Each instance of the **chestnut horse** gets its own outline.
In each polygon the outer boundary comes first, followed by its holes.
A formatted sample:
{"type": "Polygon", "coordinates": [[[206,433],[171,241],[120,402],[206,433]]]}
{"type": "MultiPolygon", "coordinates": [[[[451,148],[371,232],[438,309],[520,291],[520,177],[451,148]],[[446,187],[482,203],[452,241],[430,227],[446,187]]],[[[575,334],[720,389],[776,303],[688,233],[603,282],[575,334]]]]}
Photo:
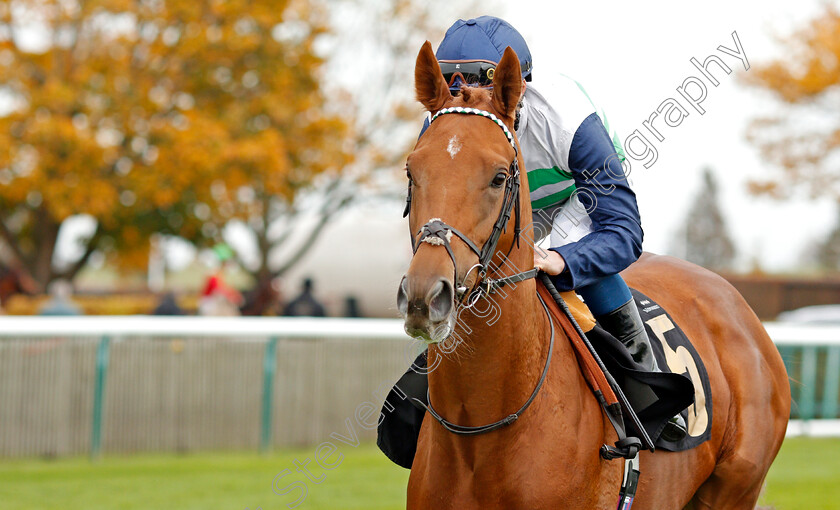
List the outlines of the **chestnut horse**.
{"type": "MultiPolygon", "coordinates": [[[[461,426],[479,426],[499,420],[519,409],[532,395],[546,364],[552,329],[557,336],[546,380],[530,407],[514,423],[485,434],[468,436],[453,434],[426,413],[408,483],[407,509],[616,509],[623,468],[622,460],[608,461],[599,457],[599,446],[615,442],[616,435],[583,378],[567,338],[559,327],[552,328],[537,295],[534,278],[519,283],[497,301],[501,313],[494,324],[475,313],[459,313],[459,294],[477,284],[476,252],[490,237],[507,194],[501,185],[520,156],[493,117],[452,113],[438,117],[419,140],[407,163],[411,183],[410,226],[417,249],[398,292],[398,304],[408,332],[429,342],[430,359],[442,355],[428,378],[431,401],[440,416],[461,426]],[[448,242],[417,242],[418,232],[438,219],[458,231],[458,237],[447,235],[448,242]],[[453,349],[444,341],[454,329],[461,343],[453,349]]],[[[645,451],[640,456],[642,477],[633,509],[753,509],[768,470],[783,441],[790,405],[788,379],[780,356],[758,319],[735,289],[716,274],[674,258],[646,254],[622,274],[629,284],[663,305],[692,341],[710,376],[714,407],[710,439],[695,449],[681,452],[645,451]]],[[[515,53],[508,47],[495,72],[492,90],[471,88],[452,96],[428,41],[418,55],[414,80],[418,99],[432,115],[447,107],[468,107],[494,114],[512,134],[516,108],[524,85],[515,53]]],[[[527,242],[515,243],[513,219],[500,236],[489,276],[500,277],[533,268],[534,247],[527,242]]],[[[522,170],[517,216],[524,227],[532,221],[526,176],[522,170]]]]}

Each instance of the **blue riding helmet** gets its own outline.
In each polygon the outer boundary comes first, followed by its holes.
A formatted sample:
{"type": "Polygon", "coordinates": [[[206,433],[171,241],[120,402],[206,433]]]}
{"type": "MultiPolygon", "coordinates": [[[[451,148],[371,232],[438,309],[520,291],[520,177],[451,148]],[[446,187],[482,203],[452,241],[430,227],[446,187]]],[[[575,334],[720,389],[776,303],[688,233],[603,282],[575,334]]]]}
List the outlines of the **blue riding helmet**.
{"type": "MultiPolygon", "coordinates": [[[[467,20],[459,19],[447,31],[436,52],[436,57],[443,67],[446,62],[458,62],[462,68],[464,63],[486,61],[498,63],[501,59],[508,45],[515,51],[520,61],[523,79],[531,82],[532,60],[530,51],[523,37],[512,25],[502,19],[491,16],[482,16],[477,18],[467,20]]],[[[453,76],[451,71],[447,76],[447,82],[450,76],[455,79],[450,84],[450,90],[459,90],[463,76],[453,76]]],[[[476,69],[476,75],[479,79],[488,77],[485,69],[476,69]]],[[[492,83],[492,71],[488,76],[492,83]]],[[[456,74],[461,69],[452,69],[456,74]]]]}

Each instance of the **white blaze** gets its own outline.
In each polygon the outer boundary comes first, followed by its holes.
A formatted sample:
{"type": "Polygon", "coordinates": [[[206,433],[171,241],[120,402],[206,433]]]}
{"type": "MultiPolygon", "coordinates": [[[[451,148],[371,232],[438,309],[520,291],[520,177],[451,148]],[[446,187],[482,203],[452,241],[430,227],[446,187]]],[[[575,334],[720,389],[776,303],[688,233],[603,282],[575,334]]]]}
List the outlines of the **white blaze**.
{"type": "Polygon", "coordinates": [[[455,155],[459,152],[462,146],[461,142],[458,140],[457,135],[453,135],[449,142],[447,147],[447,151],[452,159],[454,159],[455,155]]]}

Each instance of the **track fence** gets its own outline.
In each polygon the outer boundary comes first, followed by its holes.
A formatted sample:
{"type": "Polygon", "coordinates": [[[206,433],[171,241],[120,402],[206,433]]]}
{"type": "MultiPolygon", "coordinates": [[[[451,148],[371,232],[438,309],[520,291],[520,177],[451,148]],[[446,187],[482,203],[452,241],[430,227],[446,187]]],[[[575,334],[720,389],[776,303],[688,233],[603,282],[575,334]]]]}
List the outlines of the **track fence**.
{"type": "MultiPolygon", "coordinates": [[[[378,409],[388,389],[413,358],[414,347],[402,331],[401,321],[361,319],[129,317],[0,317],[0,457],[58,456],[156,451],[243,450],[316,444],[333,432],[347,433],[346,419],[353,419],[358,405],[368,401],[378,409]]],[[[823,422],[840,417],[838,391],[840,387],[840,327],[795,326],[766,324],[788,367],[794,399],[792,418],[823,422]]],[[[360,440],[372,440],[376,432],[355,427],[360,440]]]]}
{"type": "Polygon", "coordinates": [[[785,363],[790,381],[793,401],[791,412],[791,418],[807,421],[816,419],[831,420],[840,418],[840,326],[787,324],[779,323],[766,323],[765,327],[777,346],[785,363]]]}
{"type": "MultiPolygon", "coordinates": [[[[243,318],[163,318],[141,317],[89,318],[30,318],[4,317],[0,319],[0,457],[47,456],[154,451],[182,452],[227,449],[241,450],[317,443],[334,431],[341,432],[359,403],[367,401],[380,405],[390,384],[401,374],[412,357],[411,346],[397,321],[337,319],[243,318]]],[[[359,430],[362,441],[374,438],[371,431],[359,430]]]]}

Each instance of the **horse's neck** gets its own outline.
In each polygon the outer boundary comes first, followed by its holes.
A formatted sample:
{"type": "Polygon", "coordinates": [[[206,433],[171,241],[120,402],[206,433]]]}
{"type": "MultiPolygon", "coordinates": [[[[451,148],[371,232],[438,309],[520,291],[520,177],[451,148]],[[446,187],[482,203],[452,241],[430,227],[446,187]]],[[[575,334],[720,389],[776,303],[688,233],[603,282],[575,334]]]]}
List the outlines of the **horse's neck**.
{"type": "MultiPolygon", "coordinates": [[[[461,313],[456,331],[456,338],[460,343],[451,354],[442,354],[439,349],[430,349],[429,366],[434,369],[429,376],[431,399],[434,406],[444,417],[461,425],[477,426],[494,422],[516,411],[525,403],[537,384],[545,365],[550,343],[551,327],[547,316],[537,297],[534,280],[519,284],[503,296],[497,293],[492,298],[478,304],[479,311],[461,313]]],[[[555,346],[551,373],[578,370],[568,343],[559,327],[555,325],[555,346]]],[[[569,384],[550,392],[540,391],[554,395],[573,395],[586,389],[569,384]]],[[[577,382],[579,377],[560,376],[559,380],[577,382]]]]}

